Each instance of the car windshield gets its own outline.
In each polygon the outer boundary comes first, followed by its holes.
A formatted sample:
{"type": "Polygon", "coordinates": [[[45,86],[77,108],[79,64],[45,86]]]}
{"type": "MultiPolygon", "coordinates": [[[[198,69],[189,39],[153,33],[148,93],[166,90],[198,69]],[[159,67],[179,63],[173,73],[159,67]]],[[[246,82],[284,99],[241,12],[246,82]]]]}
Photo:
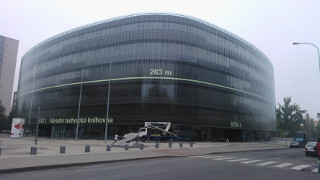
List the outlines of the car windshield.
{"type": "Polygon", "coordinates": [[[316,142],[310,142],[305,146],[308,147],[312,147],[316,145],[316,142]]]}

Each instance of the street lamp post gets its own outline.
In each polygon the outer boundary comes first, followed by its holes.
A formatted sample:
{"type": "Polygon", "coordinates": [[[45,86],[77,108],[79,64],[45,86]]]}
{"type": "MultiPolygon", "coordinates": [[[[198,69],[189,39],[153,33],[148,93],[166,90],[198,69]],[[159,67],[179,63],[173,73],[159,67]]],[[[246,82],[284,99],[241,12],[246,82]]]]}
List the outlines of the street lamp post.
{"type": "Polygon", "coordinates": [[[107,141],[107,131],[108,127],[109,111],[110,96],[111,80],[111,70],[112,62],[110,62],[109,67],[109,75],[108,79],[109,77],[108,90],[107,104],[106,119],[105,130],[105,134],[104,143],[108,142],[107,141]]]}
{"type": "Polygon", "coordinates": [[[81,104],[82,92],[83,80],[83,76],[84,66],[82,66],[81,75],[81,80],[80,89],[80,93],[78,107],[77,121],[76,132],[76,142],[78,139],[79,123],[80,109],[81,104]]]}
{"type": "Polygon", "coordinates": [[[303,42],[304,43],[294,42],[293,45],[306,44],[314,46],[317,50],[318,52],[319,68],[319,73],[320,71],[320,53],[319,48],[315,45],[311,43],[303,42]]]}
{"type": "MultiPolygon", "coordinates": [[[[81,75],[80,88],[80,92],[78,106],[77,122],[76,131],[76,135],[75,139],[78,140],[79,132],[78,133],[79,129],[80,109],[82,96],[83,78],[84,74],[84,70],[85,66],[87,66],[90,64],[86,64],[82,66],[81,75]]],[[[106,122],[105,137],[104,141],[106,144],[107,138],[107,132],[108,124],[109,108],[110,94],[111,78],[111,71],[112,61],[109,66],[109,81],[108,86],[109,84],[108,91],[107,103],[106,122]]]]}
{"type": "Polygon", "coordinates": [[[37,145],[38,133],[39,126],[40,112],[40,107],[38,107],[37,121],[36,128],[35,142],[35,145],[37,145]]]}
{"type": "MultiPolygon", "coordinates": [[[[319,67],[319,74],[320,72],[320,53],[319,48],[315,45],[311,43],[305,42],[301,43],[297,42],[294,42],[293,45],[305,44],[310,45],[311,45],[317,49],[318,53],[319,67]]],[[[310,135],[309,139],[310,137],[310,142],[311,140],[311,130],[310,130],[309,134],[310,132],[309,136],[310,135]]]]}
{"type": "Polygon", "coordinates": [[[38,54],[38,49],[36,52],[36,56],[35,63],[32,74],[33,78],[33,83],[32,90],[31,99],[29,113],[29,119],[28,117],[29,121],[29,125],[30,127],[31,119],[31,114],[33,102],[34,91],[35,85],[35,81],[37,68],[38,54]]]}

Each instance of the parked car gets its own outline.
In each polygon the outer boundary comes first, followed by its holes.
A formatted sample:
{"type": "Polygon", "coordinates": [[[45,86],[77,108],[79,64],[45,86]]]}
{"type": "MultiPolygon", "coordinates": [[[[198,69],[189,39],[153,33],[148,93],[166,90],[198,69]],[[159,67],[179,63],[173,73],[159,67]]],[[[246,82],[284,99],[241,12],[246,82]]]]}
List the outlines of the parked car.
{"type": "Polygon", "coordinates": [[[300,142],[296,141],[294,141],[290,144],[290,148],[297,148],[301,147],[301,146],[300,142]]]}
{"type": "Polygon", "coordinates": [[[317,153],[314,149],[315,145],[316,147],[317,142],[310,142],[306,144],[305,149],[305,155],[308,156],[310,155],[315,156],[317,155],[317,153]]]}

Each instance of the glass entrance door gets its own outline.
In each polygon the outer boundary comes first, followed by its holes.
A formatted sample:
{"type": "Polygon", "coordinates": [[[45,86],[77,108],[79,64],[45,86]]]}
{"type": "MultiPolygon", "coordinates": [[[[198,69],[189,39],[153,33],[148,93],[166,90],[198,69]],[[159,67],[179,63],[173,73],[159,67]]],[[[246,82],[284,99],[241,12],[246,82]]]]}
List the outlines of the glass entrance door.
{"type": "Polygon", "coordinates": [[[65,136],[65,126],[52,126],[51,137],[54,138],[64,138],[65,136]]]}

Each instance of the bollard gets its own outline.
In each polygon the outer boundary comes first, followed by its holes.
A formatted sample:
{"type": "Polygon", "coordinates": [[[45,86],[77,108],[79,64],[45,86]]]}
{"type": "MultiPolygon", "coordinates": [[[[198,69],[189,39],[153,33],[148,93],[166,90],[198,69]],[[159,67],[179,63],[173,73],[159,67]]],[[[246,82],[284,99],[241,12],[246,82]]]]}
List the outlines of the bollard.
{"type": "Polygon", "coordinates": [[[155,146],[155,148],[159,148],[159,143],[156,143],[155,146]]]}
{"type": "Polygon", "coordinates": [[[0,147],[0,157],[1,155],[1,151],[2,149],[0,147]]]}
{"type": "Polygon", "coordinates": [[[66,146],[60,146],[60,154],[65,154],[66,150],[66,146]]]}
{"type": "Polygon", "coordinates": [[[125,146],[125,150],[129,150],[129,145],[127,143],[125,146]]]}
{"type": "Polygon", "coordinates": [[[193,143],[190,143],[190,147],[193,147],[193,143]]]}
{"type": "Polygon", "coordinates": [[[85,152],[90,152],[90,145],[86,145],[85,148],[85,152]]]}
{"type": "Polygon", "coordinates": [[[140,150],[143,150],[144,148],[144,144],[140,144],[140,150]]]}
{"type": "Polygon", "coordinates": [[[183,143],[179,143],[179,147],[182,148],[183,147],[183,143]]]}
{"type": "Polygon", "coordinates": [[[170,148],[172,148],[172,143],[170,141],[168,144],[169,149],[170,148]]]}
{"type": "Polygon", "coordinates": [[[111,151],[111,147],[112,146],[108,145],[107,144],[106,151],[111,151]]]}
{"type": "Polygon", "coordinates": [[[37,147],[31,147],[31,150],[30,155],[36,155],[37,153],[37,147]]]}

